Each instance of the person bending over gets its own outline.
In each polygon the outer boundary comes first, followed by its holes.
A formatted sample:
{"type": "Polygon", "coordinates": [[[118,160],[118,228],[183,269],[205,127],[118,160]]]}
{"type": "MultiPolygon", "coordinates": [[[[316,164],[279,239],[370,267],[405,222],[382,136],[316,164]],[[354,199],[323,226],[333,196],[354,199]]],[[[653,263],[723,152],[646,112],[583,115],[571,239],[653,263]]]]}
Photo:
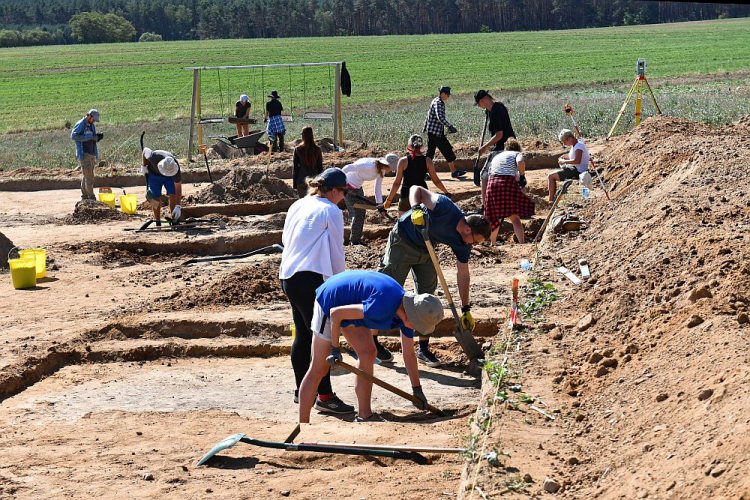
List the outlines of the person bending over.
{"type": "Polygon", "coordinates": [[[141,171],[146,175],[147,183],[147,190],[146,197],[152,207],[156,224],[160,226],[161,204],[159,200],[163,187],[169,199],[169,208],[172,221],[178,221],[181,216],[181,171],[180,166],[173,153],[163,150],[152,150],[146,147],[142,152],[142,164],[141,171]]]}
{"type": "Polygon", "coordinates": [[[356,204],[361,204],[364,196],[363,184],[367,181],[375,180],[375,201],[379,205],[383,202],[382,191],[382,184],[383,178],[386,174],[394,171],[399,159],[395,153],[389,153],[383,158],[362,158],[342,168],[346,175],[350,190],[345,201],[351,220],[350,245],[364,245],[361,240],[365,216],[365,210],[353,207],[356,204]]]}

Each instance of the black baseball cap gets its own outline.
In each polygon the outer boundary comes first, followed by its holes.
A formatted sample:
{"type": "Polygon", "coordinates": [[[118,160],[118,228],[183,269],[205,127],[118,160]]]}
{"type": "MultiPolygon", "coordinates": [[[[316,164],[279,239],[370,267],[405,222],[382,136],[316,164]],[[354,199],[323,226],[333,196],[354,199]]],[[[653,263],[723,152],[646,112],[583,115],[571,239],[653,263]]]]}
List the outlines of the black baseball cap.
{"type": "Polygon", "coordinates": [[[479,105],[478,104],[482,99],[486,97],[490,97],[491,99],[491,95],[485,90],[479,90],[474,94],[475,104],[475,105],[479,105]]]}
{"type": "Polygon", "coordinates": [[[321,176],[323,177],[323,186],[334,188],[343,187],[347,186],[347,180],[346,175],[340,168],[329,168],[322,172],[321,176]]]}
{"type": "Polygon", "coordinates": [[[451,88],[448,86],[441,86],[439,89],[439,93],[444,93],[449,96],[451,95],[451,88]]]}

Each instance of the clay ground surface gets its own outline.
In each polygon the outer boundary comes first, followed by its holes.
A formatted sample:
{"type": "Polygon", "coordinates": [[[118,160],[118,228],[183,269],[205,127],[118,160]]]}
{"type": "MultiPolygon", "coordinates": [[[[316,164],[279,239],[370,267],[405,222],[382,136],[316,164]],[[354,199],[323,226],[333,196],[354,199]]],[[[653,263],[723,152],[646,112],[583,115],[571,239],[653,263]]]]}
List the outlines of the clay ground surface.
{"type": "MultiPolygon", "coordinates": [[[[297,422],[293,376],[289,361],[291,313],[277,282],[279,255],[261,255],[239,260],[181,265],[188,259],[247,252],[279,241],[289,199],[282,198],[291,162],[283,153],[274,160],[266,195],[255,173],[266,166],[255,157],[227,161],[227,168],[249,170],[226,180],[221,194],[205,183],[184,184],[185,210],[216,221],[209,227],[171,232],[125,232],[144,223],[147,211],[116,221],[97,204],[74,211],[80,193],[72,189],[2,193],[2,233],[21,248],[45,247],[49,277],[30,290],[13,291],[8,273],[0,275],[0,444],[0,497],[31,498],[363,498],[523,498],[549,496],[550,480],[561,498],[750,498],[748,313],[750,282],[747,254],[748,186],[744,170],[750,149],[747,119],[721,129],[668,118],[653,118],[629,134],[595,147],[597,164],[612,192],[614,211],[598,186],[584,202],[575,183],[559,207],[586,221],[581,232],[545,235],[536,259],[531,244],[513,245],[506,224],[498,247],[478,246],[472,251],[472,302],[478,340],[491,360],[505,361],[509,374],[498,389],[487,376],[477,377],[451,335],[454,326],[449,315],[438,327],[434,347],[446,364],[433,370],[419,366],[427,398],[451,415],[442,419],[414,411],[409,402],[375,387],[373,405],[385,422],[362,424],[313,412],[312,422],[296,440],[471,447],[479,460],[468,463],[463,456],[427,454],[428,466],[400,460],[280,451],[240,443],[198,468],[194,463],[223,437],[240,432],[261,440],[282,441],[297,422]],[[521,330],[510,333],[506,326],[512,277],[554,284],[558,299],[521,330]],[[576,287],[555,270],[561,264],[577,272],[577,259],[588,258],[593,278],[576,287]],[[479,454],[506,452],[494,466],[479,454]],[[531,274],[519,269],[522,257],[535,263],[531,274]],[[256,186],[226,186],[231,179],[256,186]],[[495,398],[504,387],[510,401],[495,398]]],[[[368,247],[346,247],[347,268],[375,269],[392,225],[369,212],[364,234],[368,247]]],[[[530,242],[548,211],[546,169],[534,169],[527,176],[538,213],[524,224],[530,242]]],[[[445,185],[465,211],[480,207],[479,191],[469,180],[457,181],[440,172],[445,185]]],[[[396,336],[384,340],[397,353],[394,367],[375,367],[375,375],[401,388],[409,389],[396,336]]],[[[333,387],[346,402],[354,402],[353,375],[336,370],[333,387]]],[[[448,250],[437,248],[447,280],[455,293],[455,261],[448,250]]],[[[344,164],[350,157],[330,152],[327,163],[344,164]]],[[[143,201],[142,188],[125,188],[143,201]]]]}

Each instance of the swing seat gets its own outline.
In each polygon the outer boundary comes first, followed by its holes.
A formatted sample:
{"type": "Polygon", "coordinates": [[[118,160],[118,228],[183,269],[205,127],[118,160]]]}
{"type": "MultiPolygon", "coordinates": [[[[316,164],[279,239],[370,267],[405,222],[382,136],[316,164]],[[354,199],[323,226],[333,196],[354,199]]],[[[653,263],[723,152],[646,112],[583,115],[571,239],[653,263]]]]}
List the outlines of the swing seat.
{"type": "Polygon", "coordinates": [[[281,115],[283,123],[284,122],[293,122],[293,117],[290,115],[281,115]]]}
{"type": "Polygon", "coordinates": [[[304,119],[319,120],[333,120],[333,113],[329,112],[316,112],[306,112],[302,115],[304,119]]]}
{"type": "Polygon", "coordinates": [[[229,117],[228,119],[229,123],[236,124],[256,124],[257,120],[253,118],[243,118],[229,117]]]}
{"type": "Polygon", "coordinates": [[[204,118],[199,120],[199,124],[224,123],[224,118],[220,117],[216,118],[204,118]]]}

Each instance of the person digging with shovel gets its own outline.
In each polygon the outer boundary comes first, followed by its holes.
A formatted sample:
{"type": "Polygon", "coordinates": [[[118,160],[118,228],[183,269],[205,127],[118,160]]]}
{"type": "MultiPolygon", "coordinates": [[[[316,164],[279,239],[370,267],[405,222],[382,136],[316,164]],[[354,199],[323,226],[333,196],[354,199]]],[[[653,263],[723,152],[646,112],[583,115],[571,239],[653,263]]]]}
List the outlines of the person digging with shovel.
{"type": "MultiPolygon", "coordinates": [[[[470,275],[468,263],[472,246],[490,238],[490,223],[484,216],[477,214],[465,215],[463,211],[446,196],[431,192],[421,186],[413,186],[409,192],[409,201],[412,208],[401,216],[389,235],[385,254],[377,271],[393,277],[401,286],[405,283],[407,276],[411,273],[418,294],[431,294],[435,292],[438,282],[437,271],[432,261],[424,240],[423,230],[429,218],[429,238],[435,242],[448,245],[455,254],[457,261],[457,281],[462,307],[461,322],[464,330],[473,331],[475,323],[470,311],[470,275]]],[[[422,337],[419,341],[418,361],[434,368],[441,364],[437,357],[429,350],[429,338],[424,335],[431,333],[416,329],[422,337]]],[[[374,336],[379,360],[384,361],[392,361],[392,355],[374,336]]]]}
{"type": "MultiPolygon", "coordinates": [[[[309,423],[311,410],[319,382],[337,362],[343,360],[339,343],[341,333],[357,354],[359,370],[372,375],[376,352],[372,339],[372,330],[400,328],[404,362],[412,387],[413,395],[419,400],[413,404],[421,410],[427,409],[428,403],[421,386],[413,342],[414,330],[431,333],[442,319],[444,312],[440,300],[432,294],[414,294],[406,291],[392,278],[382,273],[353,270],[334,275],[317,288],[312,324],[313,337],[312,350],[312,362],[300,386],[299,399],[299,423],[309,423]]],[[[354,419],[359,422],[380,420],[371,409],[372,381],[358,377],[354,383],[358,402],[358,413],[354,419]]]]}
{"type": "Polygon", "coordinates": [[[152,150],[148,148],[142,148],[142,161],[141,172],[146,176],[147,182],[146,198],[152,208],[156,225],[160,227],[161,213],[161,202],[159,198],[164,187],[169,201],[169,208],[172,221],[177,222],[181,216],[181,170],[178,162],[171,152],[160,150],[152,150]]]}

